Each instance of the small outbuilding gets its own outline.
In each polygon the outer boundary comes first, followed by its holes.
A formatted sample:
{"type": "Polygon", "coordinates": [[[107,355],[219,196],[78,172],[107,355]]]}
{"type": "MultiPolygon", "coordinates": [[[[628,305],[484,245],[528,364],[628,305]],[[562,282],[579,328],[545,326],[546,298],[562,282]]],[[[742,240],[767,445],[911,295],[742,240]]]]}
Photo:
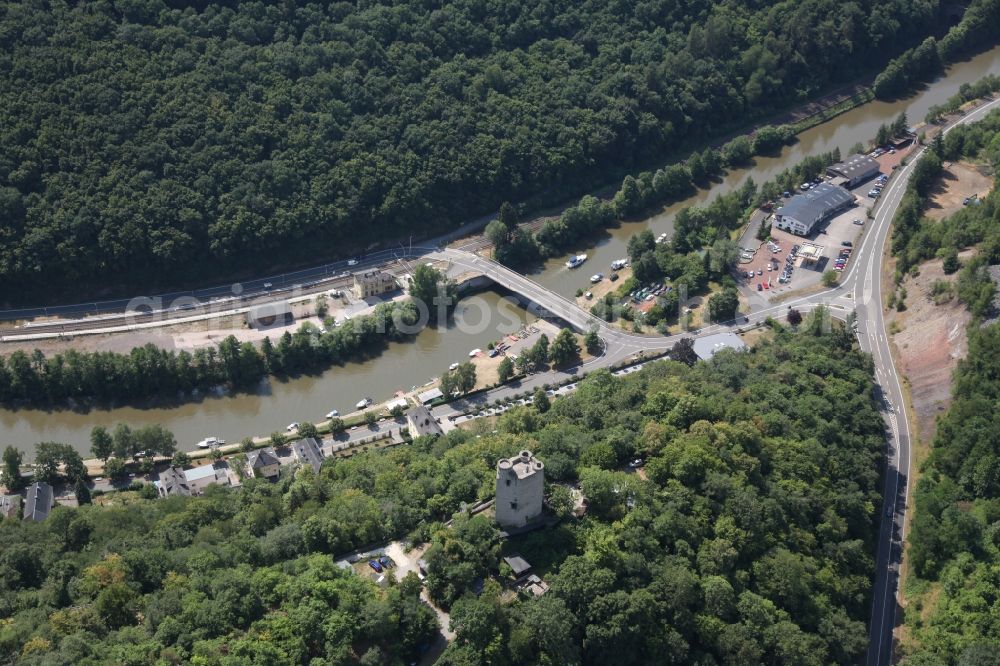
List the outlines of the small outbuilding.
{"type": "Polygon", "coordinates": [[[511,569],[515,579],[519,579],[531,572],[531,565],[519,554],[515,554],[503,558],[503,560],[511,569]]]}
{"type": "Polygon", "coordinates": [[[701,360],[709,360],[720,350],[725,349],[744,350],[746,346],[742,339],[734,333],[726,332],[707,336],[695,339],[693,346],[694,351],[701,360]]]}
{"type": "Polygon", "coordinates": [[[417,398],[420,403],[425,405],[438,399],[443,397],[442,391],[438,388],[434,388],[418,394],[417,398]]]}
{"type": "Polygon", "coordinates": [[[863,154],[853,154],[843,161],[828,167],[827,174],[834,178],[842,179],[843,187],[852,188],[877,176],[880,172],[880,165],[875,159],[863,154]]]}
{"type": "Polygon", "coordinates": [[[21,496],[16,494],[12,494],[10,495],[4,495],[0,496],[0,518],[16,518],[21,508],[22,502],[21,496]]]}

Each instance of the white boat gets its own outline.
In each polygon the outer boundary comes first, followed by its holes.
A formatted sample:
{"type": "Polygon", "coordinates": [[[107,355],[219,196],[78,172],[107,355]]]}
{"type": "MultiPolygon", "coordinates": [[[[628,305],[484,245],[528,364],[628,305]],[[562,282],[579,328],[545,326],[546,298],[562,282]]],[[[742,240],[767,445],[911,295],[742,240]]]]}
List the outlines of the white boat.
{"type": "Polygon", "coordinates": [[[477,348],[472,350],[469,353],[469,357],[475,357],[483,352],[480,348],[477,348]]]}
{"type": "Polygon", "coordinates": [[[356,409],[365,409],[373,404],[373,400],[369,397],[365,397],[360,401],[356,405],[356,409]]]}
{"type": "Polygon", "coordinates": [[[216,437],[209,437],[198,442],[196,446],[201,449],[205,449],[217,447],[225,444],[225,440],[220,439],[216,437]]]}
{"type": "Polygon", "coordinates": [[[612,262],[611,267],[613,271],[621,270],[627,265],[628,261],[627,259],[619,259],[612,262]]]}
{"type": "Polygon", "coordinates": [[[286,426],[286,431],[290,432],[298,429],[300,424],[297,422],[293,422],[286,426]]]}
{"type": "Polygon", "coordinates": [[[455,362],[457,363],[453,363],[448,367],[449,371],[453,371],[457,369],[459,367],[459,363],[455,362]]]}
{"type": "Polygon", "coordinates": [[[662,233],[656,238],[655,243],[660,244],[666,242],[667,238],[667,233],[662,233]]]}
{"type": "Polygon", "coordinates": [[[602,273],[598,273],[591,276],[590,281],[592,283],[597,283],[602,281],[604,277],[602,273]]]}
{"type": "Polygon", "coordinates": [[[570,257],[568,261],[564,264],[568,268],[575,268],[583,264],[587,260],[588,256],[585,254],[578,254],[570,257]]]}
{"type": "Polygon", "coordinates": [[[338,410],[334,409],[327,413],[325,417],[327,419],[331,419],[339,416],[340,415],[338,410]]]}

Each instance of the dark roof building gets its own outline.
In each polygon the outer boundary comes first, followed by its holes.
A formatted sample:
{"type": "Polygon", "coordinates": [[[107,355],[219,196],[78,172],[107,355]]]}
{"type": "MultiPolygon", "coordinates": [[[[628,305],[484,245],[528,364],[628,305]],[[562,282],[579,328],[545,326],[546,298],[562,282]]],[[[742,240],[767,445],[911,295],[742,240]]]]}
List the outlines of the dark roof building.
{"type": "Polygon", "coordinates": [[[503,558],[503,560],[511,569],[515,578],[518,579],[525,575],[531,571],[531,565],[522,557],[516,553],[503,558]]]}
{"type": "Polygon", "coordinates": [[[295,442],[292,446],[294,456],[299,462],[310,465],[317,474],[324,460],[324,455],[320,448],[319,442],[314,438],[309,437],[295,442]]]}
{"type": "Polygon", "coordinates": [[[874,159],[864,154],[853,154],[843,161],[828,167],[827,172],[830,176],[843,179],[844,187],[851,188],[872,178],[880,173],[880,164],[874,159]]]}
{"type": "Polygon", "coordinates": [[[407,416],[407,424],[410,432],[410,436],[415,439],[420,436],[439,436],[444,434],[442,429],[428,408],[423,404],[412,409],[407,416]]]}
{"type": "Polygon", "coordinates": [[[29,486],[27,492],[25,502],[23,520],[32,520],[38,522],[45,520],[49,514],[54,505],[54,498],[52,486],[44,482],[36,482],[29,486]]]}
{"type": "Polygon", "coordinates": [[[247,467],[251,474],[256,477],[273,478],[278,476],[280,472],[279,470],[280,462],[272,448],[268,447],[266,448],[252,451],[247,454],[247,467]]]}
{"type": "Polygon", "coordinates": [[[801,236],[809,235],[816,225],[828,219],[837,213],[854,204],[854,196],[844,188],[827,183],[822,183],[808,191],[793,197],[775,213],[775,226],[801,236]]]}
{"type": "Polygon", "coordinates": [[[179,467],[173,466],[160,473],[158,479],[154,484],[157,488],[159,497],[166,497],[179,495],[188,496],[192,494],[191,489],[184,470],[179,467]]]}

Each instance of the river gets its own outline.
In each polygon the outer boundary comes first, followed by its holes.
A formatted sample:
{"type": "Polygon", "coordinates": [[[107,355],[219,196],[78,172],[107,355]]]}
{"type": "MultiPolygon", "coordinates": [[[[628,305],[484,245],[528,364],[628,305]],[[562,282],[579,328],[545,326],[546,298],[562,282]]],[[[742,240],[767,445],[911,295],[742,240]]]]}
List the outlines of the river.
{"type": "Polygon", "coordinates": [[[1000,46],[966,61],[953,65],[946,74],[914,96],[895,102],[872,101],[797,135],[797,143],[785,147],[779,156],[755,158],[754,164],[748,168],[730,171],[709,189],[700,190],[687,199],[675,203],[644,220],[624,223],[606,232],[597,240],[573,249],[565,254],[588,253],[587,264],[578,269],[567,269],[564,265],[566,257],[560,256],[548,261],[531,276],[535,281],[565,296],[573,296],[579,288],[586,288],[590,274],[598,272],[607,272],[613,260],[626,257],[628,239],[649,226],[656,236],[663,232],[672,237],[674,215],[683,208],[707,203],[713,198],[741,186],[749,175],[759,185],[809,156],[839,148],[843,155],[857,142],[865,143],[874,138],[880,125],[893,120],[905,110],[911,125],[922,122],[931,106],[941,104],[957,92],[962,84],[974,82],[989,73],[1000,74],[1000,46]]]}
{"type": "MultiPolygon", "coordinates": [[[[265,383],[257,393],[209,397],[172,408],[121,408],[86,412],[29,410],[0,410],[0,427],[4,444],[15,444],[30,457],[35,442],[56,441],[70,444],[85,455],[89,449],[89,433],[93,425],[126,422],[133,426],[159,422],[175,433],[180,449],[190,449],[194,442],[212,434],[232,441],[281,429],[290,421],[317,421],[332,408],[345,412],[365,395],[384,400],[398,390],[425,383],[445,370],[450,363],[466,358],[468,351],[516,330],[531,317],[523,310],[501,302],[501,295],[488,291],[462,301],[456,308],[455,319],[448,327],[427,328],[409,342],[391,345],[377,358],[330,369],[321,375],[265,383]],[[499,310],[502,315],[492,317],[491,326],[483,326],[482,312],[499,310]]],[[[742,184],[750,174],[759,185],[809,155],[838,148],[845,153],[855,143],[873,138],[880,124],[891,122],[905,110],[912,124],[923,120],[929,108],[956,93],[962,83],[973,82],[990,72],[1000,74],[1000,46],[952,67],[944,76],[911,98],[891,103],[873,101],[798,135],[798,141],[774,157],[757,158],[753,167],[729,172],[710,189],[702,190],[642,221],[625,223],[573,252],[586,252],[590,258],[581,270],[565,269],[563,257],[551,259],[531,277],[540,283],[568,297],[587,284],[589,274],[606,270],[614,259],[626,256],[627,239],[646,227],[671,234],[674,215],[684,207],[701,204],[742,184]]]]}
{"type": "Polygon", "coordinates": [[[256,393],[214,396],[168,408],[123,407],[89,412],[26,410],[0,410],[0,430],[3,434],[3,444],[14,444],[30,457],[35,443],[45,441],[68,443],[85,455],[89,452],[89,433],[95,424],[111,427],[119,421],[134,426],[161,423],[175,434],[180,449],[193,450],[195,443],[208,436],[219,436],[230,442],[283,429],[291,421],[321,421],[327,412],[337,408],[342,414],[353,410],[355,403],[368,395],[378,400],[388,399],[397,391],[423,384],[445,371],[451,363],[466,360],[471,349],[483,348],[503,335],[516,332],[525,324],[536,319],[512,299],[487,290],[459,301],[449,325],[427,327],[407,342],[391,344],[378,356],[366,361],[336,366],[317,376],[305,376],[285,381],[267,380],[256,393]]]}

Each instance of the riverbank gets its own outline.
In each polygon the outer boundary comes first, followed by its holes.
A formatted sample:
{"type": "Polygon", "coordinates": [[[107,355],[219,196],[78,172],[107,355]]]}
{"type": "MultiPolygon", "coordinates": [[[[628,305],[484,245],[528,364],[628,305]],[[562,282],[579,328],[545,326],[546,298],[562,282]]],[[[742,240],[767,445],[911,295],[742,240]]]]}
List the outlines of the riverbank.
{"type": "MultiPolygon", "coordinates": [[[[95,425],[112,426],[119,421],[138,425],[161,423],[188,445],[214,433],[233,441],[282,426],[293,420],[316,420],[331,409],[352,405],[363,395],[389,396],[440,375],[455,359],[454,351],[482,347],[498,337],[501,331],[461,334],[452,327],[428,328],[412,340],[389,345],[378,358],[345,364],[319,375],[267,382],[252,393],[235,396],[204,396],[200,401],[168,409],[138,409],[127,407],[95,413],[49,412],[42,410],[0,410],[0,429],[9,441],[31,454],[36,441],[65,441],[84,453],[89,447],[89,431],[95,425]]],[[[775,177],[780,171],[812,154],[824,153],[835,147],[847,149],[861,137],[874,136],[880,124],[889,123],[904,110],[911,119],[923,118],[930,107],[956,94],[964,83],[977,80],[987,73],[1000,73],[1000,48],[953,65],[944,77],[907,99],[891,103],[873,100],[799,134],[797,144],[783,148],[779,155],[756,158],[752,166],[732,171],[707,190],[702,190],[641,220],[627,221],[586,241],[578,250],[590,254],[589,265],[606,266],[627,254],[627,240],[643,229],[672,234],[674,217],[681,208],[705,204],[716,196],[740,187],[749,175],[759,182],[775,177]]],[[[533,269],[529,279],[572,300],[581,284],[581,276],[563,266],[565,258],[558,256],[533,269]]],[[[478,294],[485,301],[477,307],[467,308],[460,302],[455,317],[469,316],[477,323],[480,310],[504,307],[502,295],[478,294]]],[[[500,317],[507,331],[516,331],[533,316],[511,307],[509,317],[500,317]],[[515,315],[520,320],[508,324],[515,315]]],[[[485,225],[487,219],[471,222],[469,229],[485,225]]]]}

